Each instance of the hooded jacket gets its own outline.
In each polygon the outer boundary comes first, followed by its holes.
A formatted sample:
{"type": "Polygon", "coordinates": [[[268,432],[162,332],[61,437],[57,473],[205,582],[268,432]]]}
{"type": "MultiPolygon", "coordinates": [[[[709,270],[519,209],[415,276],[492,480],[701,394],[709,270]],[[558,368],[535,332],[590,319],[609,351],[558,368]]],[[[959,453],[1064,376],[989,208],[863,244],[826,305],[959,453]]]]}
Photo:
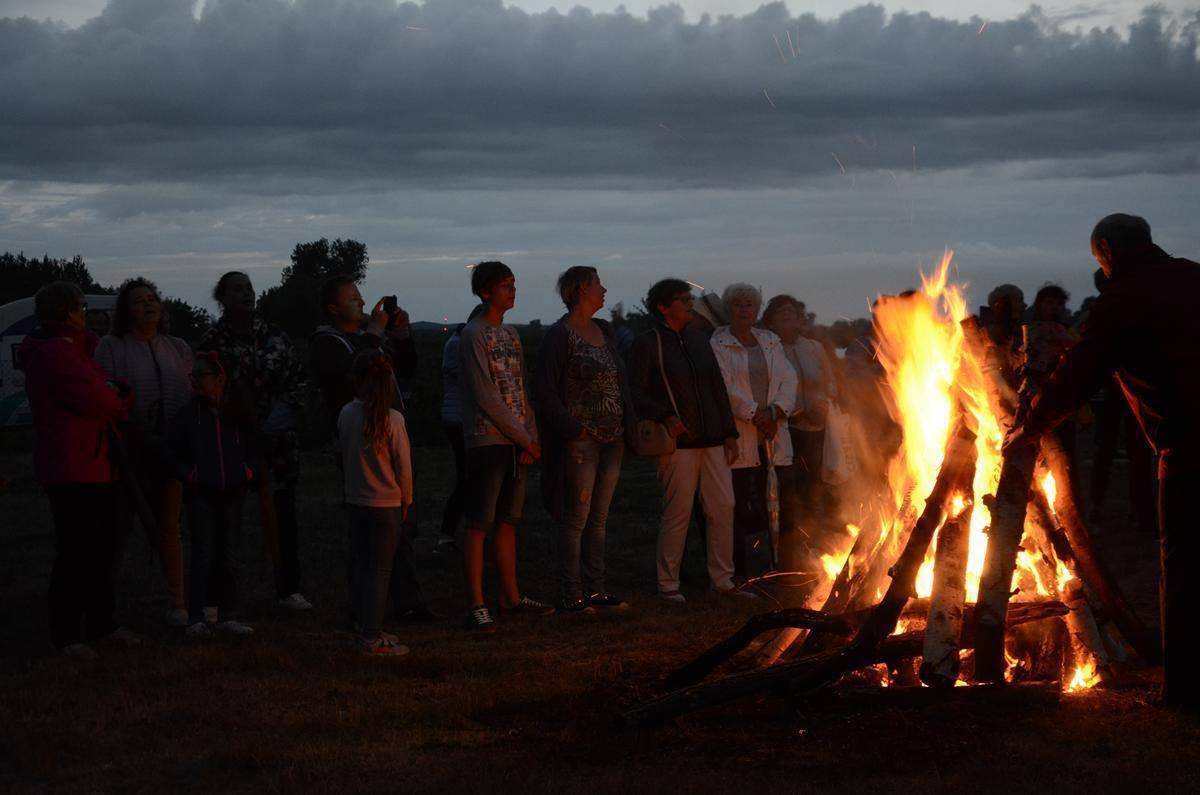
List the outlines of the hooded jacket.
{"type": "Polygon", "coordinates": [[[726,439],[735,439],[739,436],[722,374],[708,339],[703,333],[686,327],[680,335],[659,319],[654,330],[642,334],[635,342],[630,357],[630,385],[638,418],[662,422],[671,416],[678,416],[687,430],[675,440],[680,449],[702,448],[723,445],[726,439]],[[660,370],[656,332],[662,341],[663,367],[678,409],[673,407],[660,370]]]}
{"type": "Polygon", "coordinates": [[[1200,396],[1200,312],[1196,311],[1200,294],[1200,263],[1170,256],[1152,243],[1125,254],[1091,311],[1078,342],[1067,353],[1035,398],[1024,428],[1031,434],[1044,433],[1072,414],[1114,374],[1146,436],[1158,454],[1168,450],[1192,460],[1200,457],[1200,415],[1195,408],[1200,396]]]}
{"type": "Polygon", "coordinates": [[[98,342],[95,334],[55,324],[39,327],[26,337],[19,350],[18,367],[25,372],[25,386],[32,413],[35,433],[34,457],[36,478],[43,484],[83,483],[110,483],[117,479],[118,473],[109,456],[110,425],[128,413],[133,401],[132,391],[122,382],[114,381],[92,358],[98,342]]]}
{"type": "Polygon", "coordinates": [[[251,476],[246,462],[251,459],[249,445],[253,434],[248,432],[244,422],[239,422],[228,412],[214,412],[201,398],[193,398],[175,417],[168,430],[167,449],[172,470],[171,475],[193,489],[198,488],[210,491],[228,491],[237,489],[248,483],[251,476]]]}

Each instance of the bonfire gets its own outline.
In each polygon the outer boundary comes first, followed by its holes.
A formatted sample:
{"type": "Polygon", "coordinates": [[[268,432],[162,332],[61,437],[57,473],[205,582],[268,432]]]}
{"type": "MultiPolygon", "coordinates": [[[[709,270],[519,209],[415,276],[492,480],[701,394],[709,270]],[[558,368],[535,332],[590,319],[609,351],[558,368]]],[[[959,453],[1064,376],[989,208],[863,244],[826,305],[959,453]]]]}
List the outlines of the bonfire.
{"type": "Polygon", "coordinates": [[[952,254],[949,250],[919,291],[878,299],[874,314],[878,358],[885,372],[884,399],[903,436],[887,464],[886,487],[864,495],[857,520],[846,526],[842,547],[822,554],[814,567],[821,581],[803,606],[766,613],[667,678],[673,691],[624,713],[627,723],[651,720],[775,687],[800,696],[851,675],[875,677],[880,684],[914,684],[942,688],[1054,676],[1068,693],[1088,689],[1110,678],[1112,663],[1126,658],[1126,643],[1151,662],[1157,648],[1094,550],[1080,514],[1065,454],[1052,437],[1036,448],[1002,451],[1005,433],[1017,423],[1036,383],[1014,388],[1002,376],[1001,357],[968,314],[963,287],[950,282],[952,254]],[[766,634],[750,669],[709,683],[700,680],[766,634]]]}

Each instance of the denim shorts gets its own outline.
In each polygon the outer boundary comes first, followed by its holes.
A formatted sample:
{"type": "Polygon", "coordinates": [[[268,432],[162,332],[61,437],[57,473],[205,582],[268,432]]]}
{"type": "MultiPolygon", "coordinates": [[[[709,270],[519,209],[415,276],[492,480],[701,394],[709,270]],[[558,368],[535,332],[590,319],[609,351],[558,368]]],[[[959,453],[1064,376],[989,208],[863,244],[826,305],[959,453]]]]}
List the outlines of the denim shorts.
{"type": "Polygon", "coordinates": [[[501,444],[467,448],[466,453],[467,472],[465,513],[468,526],[476,528],[489,528],[496,523],[517,524],[522,517],[526,479],[526,466],[518,464],[517,458],[519,451],[514,445],[501,444]]]}

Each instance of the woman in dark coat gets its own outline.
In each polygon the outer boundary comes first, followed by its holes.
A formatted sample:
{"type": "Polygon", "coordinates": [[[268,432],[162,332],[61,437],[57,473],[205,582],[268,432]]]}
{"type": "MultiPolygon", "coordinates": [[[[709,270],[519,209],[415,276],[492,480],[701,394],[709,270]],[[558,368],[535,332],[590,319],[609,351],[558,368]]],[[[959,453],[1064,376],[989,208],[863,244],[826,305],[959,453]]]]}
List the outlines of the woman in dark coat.
{"type": "Polygon", "coordinates": [[[536,392],[543,444],[542,493],[547,509],[560,525],[560,551],[561,611],[590,612],[595,608],[625,608],[626,603],[606,591],[604,551],[608,510],[619,478],[625,448],[633,445],[636,421],[628,379],[618,343],[610,325],[591,317],[603,306],[606,291],[594,267],[576,266],[565,271],[558,280],[558,290],[569,311],[547,331],[540,349],[536,392]]]}

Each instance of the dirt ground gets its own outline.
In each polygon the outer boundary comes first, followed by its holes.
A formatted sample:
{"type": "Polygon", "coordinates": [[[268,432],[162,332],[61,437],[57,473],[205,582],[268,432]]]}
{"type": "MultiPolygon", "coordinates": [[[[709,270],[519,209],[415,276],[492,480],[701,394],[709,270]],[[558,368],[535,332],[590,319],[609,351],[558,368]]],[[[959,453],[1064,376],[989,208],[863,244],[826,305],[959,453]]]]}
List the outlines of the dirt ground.
{"type": "MultiPolygon", "coordinates": [[[[666,608],[652,594],[657,487],[646,463],[628,464],[609,524],[610,587],[632,603],[626,614],[503,621],[495,635],[472,635],[459,627],[463,609],[457,564],[432,555],[429,546],[451,476],[448,452],[438,447],[417,450],[423,538],[417,542],[422,581],[431,603],[446,619],[428,626],[393,626],[413,652],[403,659],[365,659],[354,650],[345,617],[345,524],[336,502],[336,478],[327,453],[307,455],[301,492],[305,591],[317,607],[307,615],[286,614],[273,604],[269,567],[260,562],[258,529],[250,522],[242,539],[243,616],[258,632],[246,641],[192,642],[163,626],[162,584],[143,537],[130,538],[121,585],[121,619],[149,639],[138,649],[100,648],[100,661],[83,664],[54,655],[47,638],[44,597],[54,550],[47,506],[32,477],[26,438],[0,437],[4,555],[0,559],[0,723],[0,788],[9,791],[392,791],[916,791],[1197,791],[1200,787],[1200,721],[1153,707],[1155,672],[1133,668],[1120,689],[1065,695],[1049,685],[957,689],[948,695],[907,688],[839,687],[802,704],[762,698],[702,711],[655,729],[618,730],[612,718],[621,707],[656,692],[664,674],[738,626],[754,608],[705,595],[702,547],[691,539],[683,588],[693,599],[686,609],[666,608]]],[[[1155,619],[1156,541],[1129,532],[1119,492],[1098,539],[1140,612],[1155,619]]],[[[522,586],[535,597],[553,597],[553,531],[532,489],[521,539],[522,586]]]]}

